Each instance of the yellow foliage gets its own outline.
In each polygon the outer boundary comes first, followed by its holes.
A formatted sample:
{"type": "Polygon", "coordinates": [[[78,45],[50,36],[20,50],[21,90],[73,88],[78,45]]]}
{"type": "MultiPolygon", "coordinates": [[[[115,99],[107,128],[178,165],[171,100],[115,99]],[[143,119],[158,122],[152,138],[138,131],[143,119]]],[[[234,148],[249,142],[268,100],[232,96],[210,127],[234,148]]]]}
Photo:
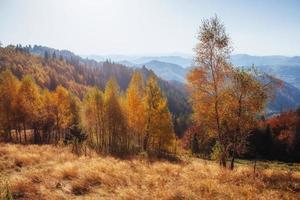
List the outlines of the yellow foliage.
{"type": "Polygon", "coordinates": [[[169,150],[169,147],[174,139],[175,134],[174,134],[171,116],[167,106],[167,99],[162,93],[158,85],[155,77],[150,77],[147,82],[146,91],[145,101],[146,115],[146,130],[144,142],[144,150],[153,150],[157,151],[165,150],[169,150]]]}
{"type": "Polygon", "coordinates": [[[144,97],[145,93],[144,81],[140,72],[135,72],[132,77],[131,81],[126,92],[126,96],[125,105],[124,105],[126,113],[127,121],[129,129],[130,138],[134,144],[132,145],[138,145],[140,148],[142,145],[142,139],[144,136],[146,125],[146,118],[145,105],[143,102],[144,97]]]}

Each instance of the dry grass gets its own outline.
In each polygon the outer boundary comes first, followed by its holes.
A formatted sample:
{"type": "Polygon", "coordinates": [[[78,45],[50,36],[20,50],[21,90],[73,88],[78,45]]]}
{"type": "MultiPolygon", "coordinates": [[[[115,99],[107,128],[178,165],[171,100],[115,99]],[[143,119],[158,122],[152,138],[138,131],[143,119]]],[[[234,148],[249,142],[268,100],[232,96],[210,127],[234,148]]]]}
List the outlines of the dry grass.
{"type": "Polygon", "coordinates": [[[110,199],[166,199],[170,200],[195,199],[300,199],[300,171],[289,171],[282,169],[259,169],[257,174],[254,178],[252,168],[245,165],[241,165],[233,172],[219,168],[219,166],[212,162],[198,159],[189,159],[181,164],[176,164],[163,161],[151,162],[142,159],[122,160],[111,157],[101,157],[94,155],[79,158],[70,153],[67,149],[48,146],[29,146],[2,144],[0,142],[0,165],[1,173],[9,178],[12,194],[15,199],[110,199]]]}

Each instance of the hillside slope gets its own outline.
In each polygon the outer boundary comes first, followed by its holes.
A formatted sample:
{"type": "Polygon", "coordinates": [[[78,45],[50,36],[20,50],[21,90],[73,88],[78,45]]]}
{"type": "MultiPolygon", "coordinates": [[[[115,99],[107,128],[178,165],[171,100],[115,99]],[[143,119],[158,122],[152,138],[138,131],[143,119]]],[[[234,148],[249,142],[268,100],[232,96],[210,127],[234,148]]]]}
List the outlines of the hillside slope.
{"type": "Polygon", "coordinates": [[[255,66],[260,70],[280,79],[300,89],[300,82],[298,77],[300,76],[300,57],[298,56],[291,57],[283,56],[253,56],[245,54],[235,54],[237,55],[232,55],[231,58],[232,63],[236,66],[241,66],[248,67],[253,65],[255,66]]]}
{"type": "Polygon", "coordinates": [[[87,156],[78,157],[70,153],[67,148],[58,148],[46,145],[42,146],[34,145],[27,146],[6,144],[0,144],[0,168],[3,176],[7,177],[10,183],[10,189],[14,199],[51,199],[55,200],[66,199],[162,199],[170,200],[185,199],[300,199],[300,175],[299,171],[292,171],[288,173],[282,170],[276,169],[259,169],[255,179],[251,167],[241,166],[233,172],[221,169],[215,162],[193,159],[187,160],[181,163],[170,163],[166,161],[158,161],[152,162],[142,159],[137,159],[121,160],[111,157],[99,157],[90,152],[87,156]]]}
{"type": "Polygon", "coordinates": [[[186,69],[176,64],[158,61],[157,60],[153,60],[143,64],[147,68],[153,70],[157,75],[165,80],[173,80],[185,83],[186,81],[185,76],[186,78],[187,71],[186,69]]]}
{"type": "MultiPolygon", "coordinates": [[[[59,84],[66,88],[82,100],[88,88],[91,87],[96,86],[103,90],[108,80],[114,77],[119,84],[121,92],[125,92],[128,86],[134,71],[139,70],[144,77],[145,82],[150,75],[156,76],[154,72],[144,67],[137,69],[133,69],[120,64],[114,63],[109,61],[101,62],[82,58],[69,51],[63,50],[58,50],[41,46],[27,47],[13,46],[9,46],[4,48],[0,48],[0,72],[9,68],[19,79],[27,75],[31,75],[42,89],[46,88],[53,91],[59,84]]],[[[168,100],[168,107],[172,115],[173,122],[176,135],[180,137],[182,136],[187,126],[190,122],[189,115],[191,112],[191,108],[188,102],[188,97],[184,87],[181,88],[173,85],[172,83],[159,78],[158,79],[159,85],[168,100]]]]}
{"type": "MultiPolygon", "coordinates": [[[[105,62],[97,62],[93,60],[84,59],[66,50],[61,51],[54,49],[40,46],[28,47],[17,47],[11,46],[4,48],[0,48],[0,72],[6,69],[10,69],[19,79],[28,74],[29,74],[34,78],[39,86],[43,88],[47,88],[51,90],[55,89],[57,85],[61,85],[67,88],[81,98],[83,97],[87,88],[91,86],[97,86],[101,89],[104,89],[106,83],[110,78],[115,77],[122,91],[126,90],[134,70],[123,65],[107,61],[105,62]]],[[[177,117],[189,113],[190,111],[187,98],[184,93],[165,80],[159,79],[158,81],[163,91],[167,97],[170,111],[177,117]]],[[[151,75],[155,75],[152,71],[145,68],[139,69],[146,79],[151,75]]]]}

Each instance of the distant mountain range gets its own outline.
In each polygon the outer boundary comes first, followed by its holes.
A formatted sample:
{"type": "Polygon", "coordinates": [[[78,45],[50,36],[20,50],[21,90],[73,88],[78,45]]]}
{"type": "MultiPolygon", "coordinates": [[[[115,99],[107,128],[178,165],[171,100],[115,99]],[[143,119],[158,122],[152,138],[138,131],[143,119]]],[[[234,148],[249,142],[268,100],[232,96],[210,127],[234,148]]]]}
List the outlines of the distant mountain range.
{"type": "Polygon", "coordinates": [[[275,92],[274,97],[271,101],[268,102],[267,111],[268,115],[276,114],[276,113],[284,111],[293,110],[297,109],[300,105],[300,89],[299,89],[292,85],[286,82],[283,82],[283,85],[280,87],[276,88],[275,92]]]}
{"type": "MultiPolygon", "coordinates": [[[[176,55],[166,56],[140,56],[142,57],[134,56],[115,55],[103,56],[86,56],[99,61],[103,61],[109,59],[115,62],[131,67],[140,67],[144,65],[149,69],[151,69],[159,76],[167,80],[175,80],[185,82],[185,77],[190,67],[193,66],[193,61],[192,56],[186,55],[181,56],[176,55]]],[[[300,79],[297,77],[300,77],[300,56],[291,57],[283,56],[253,56],[246,54],[236,54],[231,57],[231,61],[235,66],[244,67],[248,67],[253,65],[260,70],[291,84],[300,89],[300,79]]]]}
{"type": "Polygon", "coordinates": [[[157,60],[151,60],[147,62],[138,64],[137,63],[133,63],[126,60],[122,61],[117,62],[119,63],[129,67],[140,68],[144,66],[149,69],[150,69],[157,75],[163,79],[170,81],[173,80],[178,81],[182,83],[185,83],[185,77],[187,73],[189,70],[189,68],[184,68],[181,66],[177,64],[159,61],[157,60]]]}
{"type": "Polygon", "coordinates": [[[191,55],[188,55],[182,54],[182,56],[175,55],[159,56],[136,56],[116,55],[85,55],[81,57],[97,60],[95,61],[104,61],[109,60],[120,63],[124,63],[135,65],[141,65],[143,64],[154,60],[162,62],[171,63],[176,64],[184,68],[186,68],[192,66],[192,60],[193,60],[191,55]]]}
{"type": "MultiPolygon", "coordinates": [[[[300,105],[300,57],[274,56],[253,56],[245,54],[236,54],[231,57],[231,61],[234,66],[241,67],[249,67],[253,65],[259,70],[284,81],[284,87],[277,89],[274,102],[270,102],[268,108],[268,112],[272,113],[285,110],[294,109],[300,105]]],[[[170,81],[185,83],[186,81],[185,76],[191,68],[193,62],[191,57],[169,56],[159,56],[155,57],[141,57],[139,58],[135,57],[131,59],[127,57],[127,60],[120,60],[115,62],[117,62],[130,67],[139,68],[143,66],[154,71],[154,73],[163,79],[170,81]]]]}
{"type": "Polygon", "coordinates": [[[300,89],[300,57],[298,56],[293,57],[281,56],[252,56],[245,54],[239,54],[231,57],[231,62],[236,66],[243,66],[247,67],[253,65],[258,69],[282,80],[300,89]]]}
{"type": "Polygon", "coordinates": [[[300,64],[300,56],[291,57],[283,56],[253,56],[246,54],[236,54],[231,57],[231,61],[234,65],[241,66],[250,66],[254,64],[254,65],[259,66],[263,66],[267,65],[272,66],[277,66],[286,65],[290,66],[294,65],[299,66],[300,64]]]}

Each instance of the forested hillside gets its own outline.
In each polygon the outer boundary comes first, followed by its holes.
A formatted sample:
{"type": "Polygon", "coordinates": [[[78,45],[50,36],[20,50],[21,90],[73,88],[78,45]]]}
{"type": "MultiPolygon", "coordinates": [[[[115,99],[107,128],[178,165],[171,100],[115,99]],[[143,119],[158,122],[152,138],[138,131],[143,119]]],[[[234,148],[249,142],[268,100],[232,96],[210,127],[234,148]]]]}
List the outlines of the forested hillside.
{"type": "MultiPolygon", "coordinates": [[[[134,70],[119,64],[108,61],[104,62],[97,62],[93,60],[84,59],[66,50],[61,51],[41,46],[29,46],[23,47],[19,45],[15,46],[9,46],[5,48],[0,48],[0,70],[3,71],[9,69],[20,79],[26,75],[30,74],[41,88],[48,88],[49,90],[53,90],[59,85],[60,85],[66,88],[81,99],[82,99],[88,88],[93,86],[97,86],[103,90],[108,80],[113,77],[117,80],[119,86],[122,92],[126,90],[133,74],[134,70]]],[[[158,82],[163,92],[167,96],[168,102],[168,106],[172,114],[176,133],[180,136],[186,128],[188,121],[188,115],[190,112],[190,107],[187,100],[186,92],[172,85],[168,82],[158,78],[158,82]]],[[[138,69],[142,74],[145,80],[151,75],[155,75],[152,71],[145,68],[138,69]]]]}

